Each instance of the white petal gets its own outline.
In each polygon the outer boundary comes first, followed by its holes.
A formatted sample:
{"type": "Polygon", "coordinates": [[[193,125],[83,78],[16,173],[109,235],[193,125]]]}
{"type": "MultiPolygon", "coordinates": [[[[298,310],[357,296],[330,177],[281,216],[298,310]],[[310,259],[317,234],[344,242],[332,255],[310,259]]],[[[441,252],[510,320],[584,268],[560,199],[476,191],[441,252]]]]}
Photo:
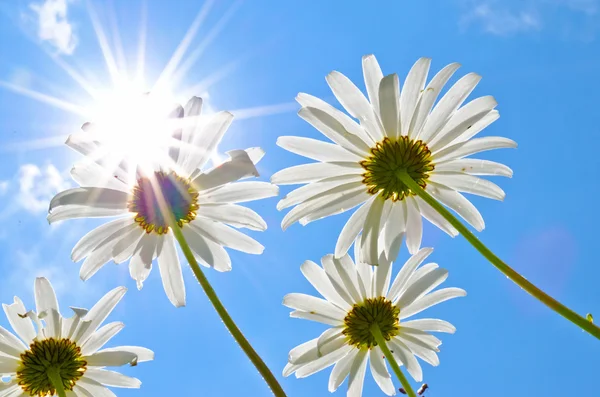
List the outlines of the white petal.
{"type": "Polygon", "coordinates": [[[345,282],[339,273],[336,263],[334,261],[334,255],[329,254],[322,257],[321,262],[328,278],[331,284],[335,290],[340,296],[345,301],[351,306],[357,302],[357,298],[359,299],[357,288],[353,286],[352,282],[349,282],[350,286],[353,290],[351,294],[346,285],[347,279],[345,282]]]}
{"type": "Polygon", "coordinates": [[[332,285],[323,269],[315,263],[311,261],[305,261],[300,268],[302,273],[311,284],[323,297],[343,310],[350,310],[352,306],[340,296],[332,285]]]}
{"type": "Polygon", "coordinates": [[[329,379],[328,390],[332,393],[336,391],[343,382],[348,376],[350,372],[352,366],[359,352],[359,349],[353,349],[345,356],[336,363],[330,375],[329,379]]]}
{"type": "Polygon", "coordinates": [[[441,185],[432,182],[427,185],[427,191],[440,202],[456,212],[478,231],[482,231],[485,227],[485,223],[482,216],[475,206],[471,202],[458,192],[441,185]]]}
{"type": "Polygon", "coordinates": [[[418,319],[407,321],[402,323],[403,326],[413,328],[424,331],[443,332],[452,334],[457,330],[453,325],[446,321],[437,319],[418,319]]]}
{"type": "Polygon", "coordinates": [[[400,96],[399,80],[397,74],[391,74],[382,79],[379,88],[379,104],[381,119],[384,128],[388,137],[396,137],[400,136],[400,122],[399,117],[400,113],[399,94],[400,96]]]}
{"type": "Polygon", "coordinates": [[[300,184],[318,181],[322,179],[338,176],[344,174],[362,175],[365,172],[358,162],[332,162],[330,163],[312,163],[295,166],[284,169],[274,174],[271,178],[272,183],[281,185],[296,184],[300,184]]]}
{"type": "Polygon", "coordinates": [[[320,198],[326,195],[328,191],[340,186],[352,183],[356,186],[360,182],[361,178],[359,175],[351,174],[343,174],[331,177],[312,183],[307,184],[292,191],[283,197],[277,204],[277,209],[280,210],[296,205],[300,204],[314,198],[320,198]]]}
{"type": "MultiPolygon", "coordinates": [[[[0,338],[0,361],[6,357],[7,363],[13,362],[7,358],[9,357],[15,360],[20,360],[20,356],[23,352],[27,350],[27,348],[24,348],[16,344],[8,342],[7,340],[0,338]]],[[[18,361],[15,370],[19,365],[21,361],[18,361]]],[[[0,374],[2,374],[1,370],[0,374]]]]}
{"type": "Polygon", "coordinates": [[[181,265],[178,257],[177,250],[173,233],[167,233],[164,238],[160,239],[157,248],[157,259],[163,285],[165,291],[170,302],[176,307],[180,307],[185,306],[186,294],[181,265]]]}
{"type": "Polygon", "coordinates": [[[342,358],[351,351],[354,347],[346,345],[329,354],[309,363],[296,371],[296,378],[303,378],[309,376],[326,368],[332,365],[336,362],[342,358]]]}
{"type": "Polygon", "coordinates": [[[305,93],[299,93],[296,98],[296,101],[303,107],[310,107],[322,110],[332,116],[342,124],[347,131],[358,137],[369,146],[373,146],[375,142],[372,138],[364,129],[364,128],[357,123],[345,113],[337,109],[328,103],[322,100],[321,99],[305,93]]]}
{"type": "Polygon", "coordinates": [[[403,240],[406,231],[407,209],[405,200],[397,202],[393,202],[386,222],[384,226],[384,239],[383,237],[384,244],[384,248],[386,255],[390,261],[395,261],[403,240]]]}
{"type": "Polygon", "coordinates": [[[481,119],[469,128],[463,132],[463,134],[458,136],[452,143],[457,143],[464,142],[470,139],[480,132],[496,120],[501,116],[497,110],[492,110],[481,119]]]}
{"type": "Polygon", "coordinates": [[[413,66],[409,72],[404,83],[404,86],[400,95],[400,109],[401,131],[401,135],[408,135],[409,128],[412,120],[415,115],[415,111],[418,99],[425,86],[425,84],[430,66],[431,60],[430,58],[420,58],[413,66]]]}
{"type": "Polygon", "coordinates": [[[71,258],[74,262],[78,262],[87,256],[106,239],[113,234],[127,226],[129,226],[134,223],[133,219],[130,217],[123,217],[104,224],[92,230],[80,239],[74,247],[71,253],[71,258]]]}
{"type": "Polygon", "coordinates": [[[301,365],[316,360],[319,356],[317,346],[318,338],[316,338],[297,346],[290,351],[288,355],[288,362],[301,365]]]}
{"type": "Polygon", "coordinates": [[[182,230],[186,240],[196,255],[195,256],[196,260],[205,266],[213,268],[220,272],[231,271],[231,260],[228,254],[224,248],[210,239],[204,237],[198,233],[197,229],[189,227],[184,227],[182,230]]]}
{"type": "Polygon", "coordinates": [[[362,204],[369,199],[369,195],[358,188],[358,192],[348,194],[347,196],[343,196],[335,200],[329,200],[324,198],[312,200],[313,201],[321,200],[321,204],[325,202],[327,203],[312,211],[304,217],[300,219],[299,223],[304,226],[314,221],[345,212],[354,208],[357,206],[362,204]]]}
{"type": "Polygon", "coordinates": [[[391,339],[389,343],[390,347],[394,352],[393,355],[406,366],[407,370],[414,380],[418,382],[422,382],[422,369],[420,365],[408,347],[397,337],[391,339]]]}
{"type": "Polygon", "coordinates": [[[400,314],[400,320],[419,313],[424,310],[430,307],[450,299],[458,297],[466,296],[466,291],[459,288],[445,288],[433,292],[419,299],[409,306],[405,307],[400,314]]]}
{"type": "Polygon", "coordinates": [[[322,315],[337,320],[342,320],[346,316],[346,312],[329,302],[325,300],[308,295],[299,293],[290,293],[285,296],[283,300],[283,305],[290,308],[294,309],[322,315]]]}
{"type": "Polygon", "coordinates": [[[129,352],[137,357],[136,362],[140,363],[154,360],[154,352],[146,348],[137,346],[117,346],[119,347],[103,349],[102,352],[129,352]]]}
{"type": "Polygon", "coordinates": [[[22,318],[20,315],[25,315],[27,311],[23,303],[16,295],[14,298],[14,303],[9,305],[5,304],[2,305],[8,320],[15,332],[25,343],[26,345],[30,345],[37,334],[32,322],[29,317],[22,318]]]}
{"type": "Polygon", "coordinates": [[[419,197],[415,197],[416,202],[417,201],[419,209],[423,217],[453,238],[459,234],[457,230],[451,225],[449,221],[444,218],[440,213],[419,197]]]}
{"type": "Polygon", "coordinates": [[[447,279],[448,275],[448,271],[445,269],[437,268],[422,277],[407,287],[400,297],[396,304],[401,310],[408,306],[424,295],[447,279]]]}
{"type": "Polygon", "coordinates": [[[110,371],[103,369],[93,368],[89,368],[85,373],[85,377],[93,380],[107,386],[125,388],[140,388],[141,385],[141,381],[135,378],[129,377],[114,371],[110,371]]]}
{"type": "Polygon", "coordinates": [[[382,227],[381,222],[381,218],[384,205],[384,200],[378,197],[373,203],[366,217],[361,238],[361,242],[362,260],[369,265],[377,265],[378,263],[380,249],[378,242],[382,227]]]}
{"type": "Polygon", "coordinates": [[[84,261],[80,269],[80,278],[84,281],[88,280],[91,277],[113,258],[113,249],[118,242],[131,231],[139,227],[138,225],[130,222],[129,224],[117,230],[104,239],[84,261]]]}
{"type": "Polygon", "coordinates": [[[130,187],[119,179],[115,173],[112,173],[108,170],[97,163],[89,161],[83,161],[75,164],[70,173],[73,179],[82,187],[103,187],[111,189],[118,190],[129,193],[130,187]]]}
{"type": "Polygon", "coordinates": [[[379,93],[380,83],[384,76],[376,58],[374,55],[367,55],[362,57],[363,75],[369,99],[373,107],[377,111],[379,111],[379,93]]]}
{"type": "Polygon", "coordinates": [[[369,154],[369,147],[360,137],[353,134],[345,128],[343,124],[332,115],[320,109],[311,107],[302,107],[298,113],[299,116],[310,124],[333,142],[354,154],[361,157],[367,157],[369,154]]]}
{"type": "Polygon", "coordinates": [[[67,205],[77,205],[88,206],[96,208],[117,209],[126,208],[131,194],[118,190],[104,188],[86,187],[80,187],[63,191],[54,196],[50,203],[50,211],[57,207],[67,205]]]}
{"type": "Polygon", "coordinates": [[[34,290],[36,307],[36,311],[40,313],[48,311],[52,309],[59,313],[59,307],[57,298],[54,290],[49,280],[43,277],[39,277],[35,279],[34,290]]]}
{"type": "Polygon", "coordinates": [[[496,176],[513,177],[513,171],[506,165],[496,162],[487,160],[464,158],[462,159],[457,159],[435,164],[435,170],[439,172],[441,171],[452,172],[462,172],[473,175],[485,175],[496,176]]]}
{"type": "Polygon", "coordinates": [[[492,182],[472,175],[453,173],[435,173],[431,175],[430,180],[433,182],[444,185],[452,189],[485,197],[501,201],[505,198],[505,193],[501,188],[492,182]]]}
{"type": "Polygon", "coordinates": [[[413,354],[420,358],[429,364],[433,366],[438,366],[440,362],[435,350],[430,349],[430,347],[420,339],[408,334],[403,334],[399,337],[405,344],[413,354]]]}
{"type": "Polygon", "coordinates": [[[420,343],[432,350],[439,353],[439,346],[441,346],[442,341],[436,337],[426,332],[419,330],[407,327],[401,327],[400,333],[397,338],[404,338],[408,336],[419,339],[420,343]]]}
{"type": "Polygon", "coordinates": [[[349,377],[347,397],[361,397],[363,389],[367,363],[368,357],[368,349],[361,349],[358,354],[351,367],[349,377]]]}
{"type": "Polygon", "coordinates": [[[474,125],[484,118],[497,106],[497,102],[493,96],[483,96],[475,99],[459,109],[449,120],[439,133],[429,142],[428,147],[433,153],[447,146],[457,138],[463,134],[474,125]]]}
{"type": "Polygon", "coordinates": [[[517,143],[510,139],[502,137],[483,137],[481,138],[475,138],[468,141],[457,143],[447,147],[435,153],[432,153],[432,158],[436,163],[449,160],[462,158],[474,154],[485,151],[502,148],[517,148],[517,143]]]}
{"type": "Polygon", "coordinates": [[[203,204],[197,211],[198,216],[210,219],[214,221],[222,222],[237,228],[247,228],[252,230],[263,231],[267,229],[267,224],[261,216],[249,208],[233,204],[203,204]]]}
{"type": "MultiPolygon", "coordinates": [[[[344,256],[338,259],[331,255],[330,257],[334,264],[336,270],[346,290],[354,300],[354,302],[362,302],[366,297],[364,287],[361,288],[356,270],[356,266],[348,254],[345,254],[344,256]]],[[[324,261],[330,260],[328,258],[324,261]]]]}
{"type": "Polygon", "coordinates": [[[90,335],[97,329],[113,310],[123,297],[127,290],[125,287],[117,287],[106,294],[93,306],[83,319],[85,321],[89,321],[90,325],[87,331],[81,336],[80,341],[85,342],[90,335]]]}
{"type": "Polygon", "coordinates": [[[289,151],[298,155],[322,162],[358,162],[364,159],[350,152],[338,145],[310,138],[290,136],[282,136],[277,139],[277,145],[288,151],[289,151]]]}
{"type": "Polygon", "coordinates": [[[0,397],[17,397],[26,396],[26,395],[18,384],[14,384],[6,385],[6,387],[4,387],[1,382],[0,385],[0,397]]]}
{"type": "Polygon", "coordinates": [[[120,264],[124,262],[133,256],[134,252],[140,241],[146,234],[145,230],[138,228],[134,228],[120,238],[120,239],[114,246],[112,250],[112,254],[113,260],[116,264],[120,264]]]}
{"type": "Polygon", "coordinates": [[[144,234],[138,242],[131,259],[129,263],[129,267],[130,275],[136,282],[138,290],[143,289],[143,284],[151,272],[152,266],[152,262],[154,258],[159,237],[154,232],[149,234],[144,234]]]}
{"type": "Polygon", "coordinates": [[[205,190],[230,183],[251,176],[259,176],[259,174],[247,153],[243,150],[233,150],[226,153],[230,156],[230,159],[219,165],[206,173],[202,173],[192,181],[192,185],[199,190],[205,190]]]}
{"type": "Polygon", "coordinates": [[[318,339],[317,347],[319,356],[323,356],[328,354],[338,349],[347,344],[347,340],[346,336],[342,334],[343,326],[339,326],[325,331],[318,339]]]}
{"type": "Polygon", "coordinates": [[[89,356],[84,357],[87,362],[88,366],[94,367],[117,366],[122,366],[127,364],[136,363],[137,355],[131,352],[125,351],[109,351],[101,350],[89,356]]]}
{"type": "Polygon", "coordinates": [[[237,230],[218,222],[202,218],[192,221],[189,226],[193,228],[204,237],[212,240],[218,244],[243,252],[253,254],[262,254],[264,247],[254,239],[237,230]]]}
{"type": "Polygon", "coordinates": [[[406,226],[406,242],[409,253],[414,254],[417,252],[420,247],[422,239],[422,217],[417,202],[413,197],[408,196],[404,199],[406,202],[407,211],[406,226]]]}
{"type": "Polygon", "coordinates": [[[0,327],[0,338],[4,343],[8,345],[18,353],[15,353],[17,358],[21,352],[27,349],[27,346],[18,338],[13,334],[1,326],[0,327]]]}
{"type": "Polygon", "coordinates": [[[183,163],[178,163],[184,171],[188,175],[197,168],[202,168],[212,156],[216,148],[233,120],[233,115],[228,112],[222,111],[215,114],[205,123],[200,127],[200,131],[197,131],[192,138],[192,147],[188,156],[183,163]]]}
{"type": "Polygon", "coordinates": [[[422,248],[415,254],[409,258],[398,273],[387,295],[388,299],[395,301],[405,288],[408,281],[414,273],[416,268],[433,252],[433,248],[422,248]]]}
{"type": "Polygon", "coordinates": [[[52,209],[51,213],[47,217],[48,222],[51,224],[59,221],[71,219],[85,218],[108,217],[120,215],[128,212],[127,208],[114,209],[100,208],[85,206],[73,205],[75,206],[62,206],[52,209]]]}
{"type": "Polygon", "coordinates": [[[113,337],[117,334],[123,329],[125,325],[121,322],[114,322],[105,325],[92,334],[88,340],[84,342],[81,346],[81,355],[87,356],[92,354],[96,352],[101,348],[113,337]]]}
{"type": "Polygon", "coordinates": [[[420,98],[415,111],[408,134],[409,137],[415,139],[419,138],[419,135],[426,120],[430,113],[434,103],[441,92],[444,86],[450,78],[461,65],[457,63],[453,63],[448,65],[441,70],[434,76],[425,89],[420,98]]]}
{"type": "Polygon", "coordinates": [[[460,106],[466,99],[481,79],[481,76],[474,73],[469,73],[457,81],[440,100],[427,119],[418,138],[426,142],[430,142],[439,132],[444,126],[448,119],[460,106]]]}
{"type": "Polygon", "coordinates": [[[396,394],[396,390],[394,386],[392,381],[391,376],[388,371],[383,357],[384,357],[383,353],[378,346],[371,349],[369,358],[371,373],[374,379],[383,392],[388,396],[392,396],[396,394]]]}
{"type": "Polygon", "coordinates": [[[267,182],[238,182],[216,188],[202,195],[200,195],[198,199],[200,204],[207,203],[233,203],[246,202],[271,197],[278,195],[279,189],[276,185],[271,184],[267,182]]]}
{"type": "MultiPolygon", "coordinates": [[[[16,373],[20,366],[22,362],[18,359],[13,357],[8,357],[0,354],[0,375],[8,374],[12,374],[16,373]]],[[[0,378],[0,386],[3,382],[0,378]]],[[[2,390],[0,387],[0,391],[2,390]]]]}
{"type": "Polygon", "coordinates": [[[92,379],[83,376],[77,383],[74,388],[78,396],[79,397],[117,397],[114,393],[107,388],[96,381],[92,379]]]}

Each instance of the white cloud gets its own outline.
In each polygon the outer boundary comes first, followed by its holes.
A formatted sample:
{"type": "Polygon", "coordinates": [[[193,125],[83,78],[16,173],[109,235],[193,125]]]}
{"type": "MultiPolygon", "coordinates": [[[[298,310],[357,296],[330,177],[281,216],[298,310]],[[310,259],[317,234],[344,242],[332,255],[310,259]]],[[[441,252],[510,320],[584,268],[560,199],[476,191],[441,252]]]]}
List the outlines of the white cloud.
{"type": "Polygon", "coordinates": [[[6,180],[2,180],[1,182],[0,180],[0,196],[2,196],[6,194],[8,190],[10,185],[10,181],[6,180]]]}
{"type": "Polygon", "coordinates": [[[460,26],[467,27],[473,25],[478,26],[486,33],[501,36],[505,36],[542,30],[547,27],[554,29],[558,28],[564,31],[573,30],[570,25],[574,23],[581,25],[580,29],[588,24],[596,24],[596,18],[600,9],[600,0],[462,0],[460,3],[464,12],[460,20],[460,26]]]}
{"type": "Polygon", "coordinates": [[[69,21],[67,17],[68,7],[69,0],[46,0],[42,3],[33,3],[29,5],[30,9],[37,14],[38,24],[38,36],[40,40],[48,42],[57,49],[59,53],[70,55],[74,52],[78,42],[73,26],[69,21]]]}
{"type": "Polygon", "coordinates": [[[49,164],[42,168],[33,164],[26,164],[20,167],[18,174],[18,179],[19,191],[17,195],[17,205],[26,210],[34,213],[47,211],[50,199],[57,193],[70,187],[70,183],[66,181],[54,165],[49,164]]]}

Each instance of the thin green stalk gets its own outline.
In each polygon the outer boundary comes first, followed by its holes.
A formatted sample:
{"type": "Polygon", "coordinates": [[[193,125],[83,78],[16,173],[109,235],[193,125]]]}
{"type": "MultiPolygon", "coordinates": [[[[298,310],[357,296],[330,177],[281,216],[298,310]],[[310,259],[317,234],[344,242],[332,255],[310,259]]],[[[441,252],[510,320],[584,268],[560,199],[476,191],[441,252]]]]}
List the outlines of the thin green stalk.
{"type": "Polygon", "coordinates": [[[401,370],[397,362],[389,349],[378,325],[376,323],[371,326],[371,333],[377,342],[378,346],[380,347],[393,370],[409,397],[417,397],[411,386],[408,380],[404,375],[401,370]]]}
{"type": "Polygon", "coordinates": [[[460,221],[448,210],[414,181],[407,173],[399,173],[398,176],[401,180],[407,186],[440,214],[466,238],[468,242],[499,270],[517,285],[551,309],[598,339],[600,339],[600,328],[553,298],[538,288],[504,262],[489,249],[460,221]]]}
{"type": "Polygon", "coordinates": [[[49,367],[47,370],[47,375],[54,388],[56,389],[56,392],[59,397],[66,397],[66,393],[64,389],[63,383],[58,369],[53,367],[49,367]]]}
{"type": "Polygon", "coordinates": [[[278,397],[286,397],[286,394],[270,370],[245,337],[232,319],[223,305],[198,264],[178,225],[176,223],[172,228],[174,235],[178,242],[192,270],[198,281],[225,325],[244,352],[254,365],[270,388],[273,394],[278,397]]]}

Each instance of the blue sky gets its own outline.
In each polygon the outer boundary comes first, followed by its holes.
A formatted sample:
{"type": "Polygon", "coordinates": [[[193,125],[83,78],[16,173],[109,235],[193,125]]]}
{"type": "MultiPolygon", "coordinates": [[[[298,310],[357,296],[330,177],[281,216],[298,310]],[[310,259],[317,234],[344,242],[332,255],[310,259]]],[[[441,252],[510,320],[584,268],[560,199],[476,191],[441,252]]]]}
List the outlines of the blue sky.
{"type": "MultiPolygon", "coordinates": [[[[333,100],[323,77],[332,70],[340,70],[362,86],[361,56],[374,52],[386,74],[396,72],[404,76],[418,56],[433,57],[432,71],[454,61],[462,63],[461,73],[475,71],[484,77],[473,95],[495,95],[501,116],[484,134],[506,136],[519,142],[519,148],[484,155],[513,167],[515,177],[497,181],[508,195],[503,203],[473,197],[487,223],[480,238],[524,275],[576,311],[600,315],[596,231],[600,215],[592,209],[600,192],[599,159],[593,148],[600,143],[600,118],[594,93],[600,91],[600,0],[461,1],[409,2],[288,1],[253,0],[244,2],[216,1],[191,43],[182,64],[200,47],[202,52],[175,90],[181,92],[200,83],[214,110],[255,109],[235,120],[219,151],[260,145],[268,153],[258,168],[265,180],[278,169],[305,162],[274,145],[279,135],[319,136],[317,132],[295,115],[294,96],[300,91],[333,100]]],[[[44,215],[50,196],[71,184],[67,172],[77,156],[60,143],[86,121],[81,116],[23,94],[34,91],[85,107],[93,101],[60,65],[66,65],[97,85],[109,84],[109,75],[84,1],[42,0],[0,1],[0,230],[0,302],[10,302],[16,293],[31,305],[34,276],[47,275],[58,289],[62,306],[90,306],[107,291],[122,284],[130,290],[112,318],[128,324],[113,344],[138,344],[154,349],[157,360],[125,371],[143,380],[142,390],[117,390],[118,396],[152,396],[192,394],[211,396],[269,396],[265,385],[220,322],[188,269],[184,270],[189,299],[187,307],[176,310],[165,297],[157,270],[152,273],[143,290],[138,292],[125,266],[108,265],[85,284],[78,279],[79,266],[68,259],[74,242],[99,222],[75,221],[49,227],[44,215]]],[[[432,259],[451,271],[447,285],[465,288],[469,296],[439,305],[426,314],[449,320],[459,328],[455,335],[443,335],[440,367],[425,367],[425,380],[430,386],[429,396],[561,396],[567,393],[593,394],[600,358],[600,343],[549,311],[514,286],[459,237],[452,239],[428,224],[423,245],[436,247],[432,259]]],[[[282,296],[290,292],[314,293],[299,271],[300,263],[329,254],[348,215],[344,214],[302,227],[296,224],[284,233],[278,226],[284,214],[275,211],[276,198],[250,204],[269,222],[268,231],[251,234],[267,247],[262,257],[231,252],[233,271],[225,274],[206,272],[232,316],[279,378],[289,349],[321,333],[323,326],[288,318],[289,310],[281,305],[282,296]]],[[[203,1],[145,1],[147,13],[146,78],[151,83],[160,74],[202,7],[203,1]]],[[[144,2],[138,0],[123,2],[94,2],[99,20],[109,36],[118,29],[128,67],[135,65],[144,2]]],[[[306,379],[281,379],[289,396],[327,396],[328,370],[306,379]]],[[[368,375],[364,396],[383,395],[368,375]]]]}

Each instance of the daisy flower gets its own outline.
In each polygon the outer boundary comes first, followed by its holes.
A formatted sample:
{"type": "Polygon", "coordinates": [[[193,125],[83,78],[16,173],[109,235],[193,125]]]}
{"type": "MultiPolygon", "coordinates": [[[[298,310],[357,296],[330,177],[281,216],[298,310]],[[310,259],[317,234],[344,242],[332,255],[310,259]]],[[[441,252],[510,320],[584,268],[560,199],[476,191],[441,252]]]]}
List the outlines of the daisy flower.
{"type": "Polygon", "coordinates": [[[200,171],[211,157],[233,119],[233,114],[226,112],[218,112],[206,121],[200,120],[201,98],[193,97],[181,112],[184,126],[174,133],[178,143],[166,148],[172,164],[165,163],[155,171],[139,171],[135,179],[128,178],[125,165],[114,169],[98,164],[104,159],[92,158],[99,145],[83,133],[69,137],[67,144],[88,157],[86,161],[77,163],[70,174],[81,187],[67,190],[58,194],[51,200],[48,218],[49,223],[74,218],[119,217],[87,233],[73,248],[71,258],[76,262],[83,260],[79,276],[85,281],[111,260],[118,264],[129,261],[130,274],[140,290],[151,270],[153,259],[157,260],[165,291],[170,301],[177,307],[185,305],[185,288],[174,236],[161,209],[168,210],[180,227],[198,262],[219,271],[231,270],[231,259],[224,247],[252,254],[262,254],[264,246],[236,229],[266,230],[267,224],[255,211],[236,204],[278,195],[278,187],[267,182],[236,182],[241,179],[258,175],[255,165],[265,152],[257,148],[228,151],[230,159],[206,172],[200,171]]]}
{"type": "Polygon", "coordinates": [[[91,310],[72,308],[74,315],[70,318],[66,318],[61,315],[54,290],[48,279],[38,277],[34,283],[36,310],[27,311],[22,301],[16,296],[12,305],[3,304],[4,311],[16,335],[0,326],[0,376],[11,379],[7,382],[0,380],[0,396],[5,397],[37,396],[56,396],[56,390],[50,378],[60,379],[68,397],[116,396],[106,387],[139,388],[142,383],[138,380],[104,368],[134,364],[154,359],[154,353],[146,348],[131,346],[125,346],[103,349],[104,345],[125,326],[122,322],[113,322],[100,327],[127,291],[124,287],[116,288],[105,295],[91,310]]]}
{"type": "Polygon", "coordinates": [[[345,254],[357,235],[361,233],[367,264],[377,263],[379,249],[377,243],[380,233],[384,234],[383,244],[387,253],[394,251],[393,245],[400,245],[405,235],[409,253],[414,254],[420,247],[422,235],[422,216],[453,237],[459,233],[446,220],[405,185],[398,175],[408,174],[414,181],[442,203],[455,211],[478,231],[484,228],[483,218],[475,207],[461,192],[502,200],[505,194],[498,186],[478,175],[513,176],[510,168],[495,162],[465,157],[491,149],[517,147],[511,139],[499,137],[472,138],[499,117],[495,99],[490,96],[479,97],[461,106],[480,80],[480,75],[471,72],[458,80],[434,106],[443,87],[459,67],[456,63],[446,66],[426,84],[430,61],[427,57],[419,59],[411,69],[401,90],[398,76],[394,74],[384,77],[375,57],[370,55],[363,57],[363,69],[368,98],[344,75],[336,71],[331,72],[326,79],[336,98],[355,120],[319,98],[303,93],[296,98],[302,107],[298,114],[334,143],[301,137],[283,136],[276,142],[284,149],[318,162],[287,168],[273,175],[271,182],[278,184],[306,184],[285,196],[278,204],[277,209],[295,207],[282,219],[283,230],[295,222],[305,225],[313,221],[359,207],[351,216],[342,230],[335,249],[335,256],[339,258],[345,254]]]}
{"type": "MultiPolygon", "coordinates": [[[[325,299],[298,293],[288,294],[282,304],[293,309],[290,316],[319,322],[331,327],[318,337],[298,346],[290,351],[283,375],[288,376],[295,372],[297,378],[306,377],[335,364],[329,379],[329,391],[334,392],[349,377],[347,396],[361,397],[367,364],[375,381],[386,395],[395,395],[395,389],[381,350],[371,332],[372,326],[377,325],[399,365],[404,365],[411,376],[419,383],[422,379],[422,369],[415,356],[434,366],[439,365],[438,352],[441,341],[429,331],[455,333],[455,327],[446,321],[431,318],[411,320],[409,318],[432,306],[452,298],[467,295],[464,290],[457,288],[434,289],[447,278],[448,272],[433,262],[420,266],[434,249],[424,248],[408,259],[391,283],[392,263],[382,254],[379,260],[379,266],[374,267],[360,261],[356,265],[347,253],[338,260],[333,254],[322,257],[322,267],[309,260],[300,267],[303,275],[325,299]]],[[[355,245],[355,258],[363,257],[358,245],[355,245]]]]}

